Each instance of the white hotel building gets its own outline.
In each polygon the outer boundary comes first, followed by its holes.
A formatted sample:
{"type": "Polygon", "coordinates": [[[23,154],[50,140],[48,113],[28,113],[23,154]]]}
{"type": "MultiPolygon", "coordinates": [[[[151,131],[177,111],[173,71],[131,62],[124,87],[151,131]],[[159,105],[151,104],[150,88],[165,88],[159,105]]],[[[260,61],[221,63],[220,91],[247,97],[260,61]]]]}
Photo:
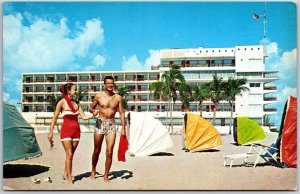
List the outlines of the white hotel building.
{"type": "MultiPolygon", "coordinates": [[[[266,125],[266,117],[276,114],[277,109],[272,107],[272,103],[277,101],[276,97],[277,87],[270,83],[279,79],[276,71],[269,71],[265,69],[265,62],[264,47],[261,45],[254,46],[238,46],[231,48],[206,48],[184,49],[164,49],[160,51],[160,65],[156,66],[152,66],[152,70],[136,71],[104,71],[82,72],[54,72],[22,73],[22,100],[21,104],[23,116],[30,115],[36,115],[53,116],[53,112],[50,111],[49,95],[53,94],[57,96],[61,95],[59,91],[62,84],[71,81],[76,84],[77,88],[82,91],[88,91],[81,104],[85,112],[88,108],[97,92],[101,91],[103,87],[103,78],[107,75],[112,75],[115,79],[116,87],[124,87],[128,88],[130,92],[128,98],[128,111],[136,111],[140,112],[145,111],[151,112],[155,117],[167,117],[168,101],[154,101],[150,94],[149,87],[150,84],[160,79],[162,74],[167,71],[172,64],[181,65],[181,71],[185,78],[187,83],[198,83],[211,81],[214,73],[226,80],[230,77],[245,78],[248,80],[246,85],[251,91],[243,93],[242,96],[237,96],[234,108],[234,116],[245,116],[256,120],[262,125],[266,125]]],[[[216,125],[219,130],[229,125],[230,117],[230,107],[228,101],[221,101],[217,107],[214,107],[211,101],[204,101],[203,106],[203,117],[209,120],[213,118],[213,110],[217,109],[216,118],[216,125]]],[[[173,121],[178,124],[182,123],[183,119],[184,111],[181,101],[177,101],[174,105],[173,121]]],[[[199,114],[199,103],[193,101],[190,105],[190,111],[199,114]]]]}

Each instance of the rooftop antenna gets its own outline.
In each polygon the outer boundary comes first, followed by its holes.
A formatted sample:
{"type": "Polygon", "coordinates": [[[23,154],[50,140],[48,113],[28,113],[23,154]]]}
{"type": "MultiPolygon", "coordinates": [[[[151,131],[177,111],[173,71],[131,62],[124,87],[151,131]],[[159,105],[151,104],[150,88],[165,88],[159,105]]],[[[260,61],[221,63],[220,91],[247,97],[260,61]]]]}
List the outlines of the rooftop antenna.
{"type": "Polygon", "coordinates": [[[259,20],[261,16],[262,18],[263,16],[263,22],[264,28],[263,35],[263,39],[264,41],[267,37],[266,35],[267,33],[266,25],[267,23],[266,5],[266,0],[264,2],[264,10],[263,14],[261,14],[253,13],[253,17],[255,20],[259,20]]]}

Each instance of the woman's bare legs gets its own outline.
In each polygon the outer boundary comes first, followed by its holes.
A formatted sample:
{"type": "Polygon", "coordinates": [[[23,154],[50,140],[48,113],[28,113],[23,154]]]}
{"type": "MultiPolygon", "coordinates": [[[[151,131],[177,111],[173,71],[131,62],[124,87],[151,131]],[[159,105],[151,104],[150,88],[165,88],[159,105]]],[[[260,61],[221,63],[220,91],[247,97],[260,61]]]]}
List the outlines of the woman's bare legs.
{"type": "Polygon", "coordinates": [[[67,183],[73,184],[72,177],[72,162],[74,153],[78,145],[79,141],[78,141],[64,140],[66,141],[62,141],[63,146],[65,150],[66,155],[65,166],[64,178],[69,182],[67,183]]]}

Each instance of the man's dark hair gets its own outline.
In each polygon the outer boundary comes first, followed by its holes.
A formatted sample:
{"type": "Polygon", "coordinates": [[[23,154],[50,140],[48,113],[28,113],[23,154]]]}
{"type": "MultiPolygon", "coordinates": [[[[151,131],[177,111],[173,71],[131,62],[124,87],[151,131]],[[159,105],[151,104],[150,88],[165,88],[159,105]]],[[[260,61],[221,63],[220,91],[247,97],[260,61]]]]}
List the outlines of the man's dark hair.
{"type": "Polygon", "coordinates": [[[105,76],[104,79],[104,84],[105,84],[107,79],[110,79],[114,81],[114,80],[113,76],[105,76]]]}

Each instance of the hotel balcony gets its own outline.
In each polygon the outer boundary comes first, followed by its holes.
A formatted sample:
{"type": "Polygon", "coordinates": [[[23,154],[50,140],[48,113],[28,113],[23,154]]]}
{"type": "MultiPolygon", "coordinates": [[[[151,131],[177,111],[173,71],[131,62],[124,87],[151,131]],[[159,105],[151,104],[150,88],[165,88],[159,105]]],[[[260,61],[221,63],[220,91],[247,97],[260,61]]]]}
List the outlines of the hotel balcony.
{"type": "Polygon", "coordinates": [[[262,89],[267,90],[277,90],[277,86],[264,86],[264,88],[262,89]]]}
{"type": "Polygon", "coordinates": [[[264,112],[277,112],[277,108],[264,108],[264,110],[263,108],[264,112]]]}
{"type": "Polygon", "coordinates": [[[277,98],[275,97],[264,97],[264,101],[277,101],[277,98]]]}

